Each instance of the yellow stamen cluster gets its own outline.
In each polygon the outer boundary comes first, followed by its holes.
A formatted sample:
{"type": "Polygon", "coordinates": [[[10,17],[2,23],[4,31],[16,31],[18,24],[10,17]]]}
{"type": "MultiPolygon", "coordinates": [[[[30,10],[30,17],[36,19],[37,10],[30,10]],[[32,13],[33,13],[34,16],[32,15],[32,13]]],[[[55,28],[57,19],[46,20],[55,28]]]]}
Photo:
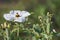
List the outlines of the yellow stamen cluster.
{"type": "Polygon", "coordinates": [[[21,16],[17,13],[16,12],[16,17],[20,17],[21,16]]]}

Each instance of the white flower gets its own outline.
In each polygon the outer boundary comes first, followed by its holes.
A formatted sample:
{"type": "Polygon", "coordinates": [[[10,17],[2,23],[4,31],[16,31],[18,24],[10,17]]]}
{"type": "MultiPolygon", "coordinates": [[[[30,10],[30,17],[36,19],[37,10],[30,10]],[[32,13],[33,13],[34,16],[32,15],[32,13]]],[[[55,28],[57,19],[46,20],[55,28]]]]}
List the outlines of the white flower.
{"type": "Polygon", "coordinates": [[[56,31],[57,30],[53,29],[53,32],[56,33],[56,31]]]}
{"type": "Polygon", "coordinates": [[[27,17],[31,14],[30,13],[26,11],[15,10],[11,10],[9,14],[4,14],[4,18],[9,21],[21,22],[24,22],[26,18],[27,17]]]}

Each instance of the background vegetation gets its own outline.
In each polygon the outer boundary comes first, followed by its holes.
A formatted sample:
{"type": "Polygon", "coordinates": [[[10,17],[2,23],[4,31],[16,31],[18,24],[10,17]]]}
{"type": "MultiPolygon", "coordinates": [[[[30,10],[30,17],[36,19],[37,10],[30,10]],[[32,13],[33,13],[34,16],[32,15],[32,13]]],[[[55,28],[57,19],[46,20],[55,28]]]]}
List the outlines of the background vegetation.
{"type": "MultiPolygon", "coordinates": [[[[53,28],[55,28],[57,32],[60,32],[60,0],[0,0],[0,24],[4,22],[5,20],[3,17],[4,12],[5,13],[7,13],[11,10],[25,10],[31,12],[29,13],[33,13],[35,14],[31,16],[31,19],[35,20],[36,24],[38,21],[37,20],[37,16],[42,15],[42,16],[46,15],[47,12],[51,12],[49,13],[54,14],[52,18],[53,24],[53,28]]],[[[58,36],[56,40],[59,40],[59,38],[58,36]]]]}

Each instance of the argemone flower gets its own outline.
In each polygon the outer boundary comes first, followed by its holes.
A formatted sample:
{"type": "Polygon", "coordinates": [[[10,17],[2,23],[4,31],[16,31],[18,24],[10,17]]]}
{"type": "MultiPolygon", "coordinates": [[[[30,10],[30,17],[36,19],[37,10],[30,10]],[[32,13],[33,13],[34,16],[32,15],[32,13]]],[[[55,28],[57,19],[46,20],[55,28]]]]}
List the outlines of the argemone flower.
{"type": "Polygon", "coordinates": [[[31,14],[30,13],[26,11],[15,10],[11,10],[8,15],[7,13],[3,15],[6,20],[9,21],[20,22],[24,22],[26,18],[27,17],[31,14]]]}

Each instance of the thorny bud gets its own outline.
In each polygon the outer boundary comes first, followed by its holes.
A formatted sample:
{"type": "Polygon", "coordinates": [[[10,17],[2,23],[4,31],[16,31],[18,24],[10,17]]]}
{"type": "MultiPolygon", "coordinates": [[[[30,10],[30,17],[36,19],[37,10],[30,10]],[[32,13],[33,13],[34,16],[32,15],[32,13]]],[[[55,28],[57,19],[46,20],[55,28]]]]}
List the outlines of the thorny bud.
{"type": "Polygon", "coordinates": [[[47,11],[47,15],[50,21],[51,21],[53,14],[51,14],[48,12],[47,11]]]}
{"type": "Polygon", "coordinates": [[[4,31],[5,29],[4,24],[1,24],[1,27],[4,31]]]}
{"type": "Polygon", "coordinates": [[[47,14],[48,17],[50,15],[48,11],[47,14]]]}
{"type": "Polygon", "coordinates": [[[3,24],[0,25],[3,27],[3,24]]]}
{"type": "Polygon", "coordinates": [[[38,16],[38,19],[42,19],[42,16],[38,16]]]}
{"type": "Polygon", "coordinates": [[[38,16],[38,20],[39,18],[41,23],[42,21],[42,16],[38,16]]]}
{"type": "Polygon", "coordinates": [[[10,26],[10,25],[5,22],[2,24],[1,23],[1,28],[4,30],[10,26]]]}
{"type": "Polygon", "coordinates": [[[51,17],[54,15],[49,13],[49,12],[47,12],[47,16],[51,18],[51,17]]]}
{"type": "Polygon", "coordinates": [[[7,24],[8,23],[4,22],[4,26],[6,29],[7,25],[7,24]]]}
{"type": "Polygon", "coordinates": [[[10,28],[10,25],[8,23],[7,27],[10,28]]]}

